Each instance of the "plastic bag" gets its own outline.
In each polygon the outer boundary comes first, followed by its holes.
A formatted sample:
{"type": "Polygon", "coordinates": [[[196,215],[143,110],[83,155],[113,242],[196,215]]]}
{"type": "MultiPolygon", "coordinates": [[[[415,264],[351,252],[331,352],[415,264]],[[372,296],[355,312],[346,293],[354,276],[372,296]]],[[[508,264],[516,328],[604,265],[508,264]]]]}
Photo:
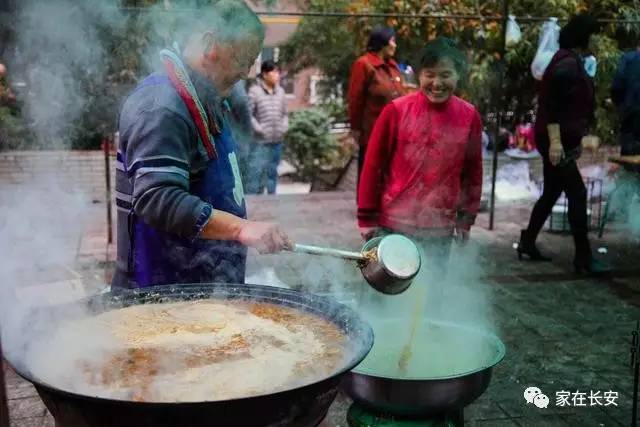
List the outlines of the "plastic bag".
{"type": "Polygon", "coordinates": [[[506,34],[506,46],[509,48],[514,46],[518,44],[522,37],[522,33],[514,15],[510,15],[507,23],[506,34]]]}
{"type": "Polygon", "coordinates": [[[557,18],[552,17],[548,21],[544,23],[542,29],[538,47],[536,54],[531,65],[531,71],[534,78],[538,80],[542,80],[544,73],[552,58],[559,49],[559,38],[560,28],[557,23],[557,18]]]}

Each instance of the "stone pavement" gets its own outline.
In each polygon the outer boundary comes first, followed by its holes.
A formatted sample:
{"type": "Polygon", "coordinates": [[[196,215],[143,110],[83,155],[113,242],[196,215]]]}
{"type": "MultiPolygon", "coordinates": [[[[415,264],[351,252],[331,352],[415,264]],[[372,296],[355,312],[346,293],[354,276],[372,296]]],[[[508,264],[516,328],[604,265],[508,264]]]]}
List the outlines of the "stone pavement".
{"type": "MultiPolygon", "coordinates": [[[[471,250],[478,253],[473,265],[466,263],[454,271],[465,271],[468,286],[484,298],[471,301],[477,312],[487,314],[494,331],[503,341],[507,349],[506,357],[496,368],[490,385],[485,394],[464,410],[468,426],[625,426],[631,423],[632,374],[628,366],[630,334],[640,316],[640,265],[637,261],[640,250],[638,242],[618,225],[613,225],[601,241],[593,241],[594,248],[607,246],[607,258],[616,268],[615,274],[605,280],[576,275],[571,269],[572,245],[570,236],[542,232],[540,244],[554,258],[552,263],[539,264],[517,261],[513,245],[530,212],[530,205],[511,205],[498,206],[495,231],[487,231],[488,214],[482,214],[473,230],[471,250]],[[556,393],[561,391],[580,392],[618,392],[617,405],[573,406],[556,406],[556,393]],[[524,403],[523,392],[527,386],[537,386],[550,397],[551,403],[546,410],[524,403]]],[[[356,249],[361,243],[354,221],[355,210],[353,192],[268,196],[248,199],[253,219],[279,220],[299,243],[323,244],[356,249]]],[[[362,285],[360,274],[355,268],[339,261],[318,261],[305,255],[287,254],[260,256],[252,253],[248,263],[249,280],[332,293],[362,285]]],[[[83,261],[74,273],[60,271],[60,281],[76,279],[90,284],[86,293],[94,292],[102,287],[103,267],[111,265],[112,255],[105,253],[104,231],[96,214],[96,226],[82,239],[78,255],[83,261]]],[[[13,426],[53,425],[50,417],[31,386],[8,370],[9,404],[13,426]]],[[[329,413],[328,425],[345,426],[345,412],[350,402],[340,395],[329,413]]],[[[456,312],[455,301],[450,309],[456,312]]]]}

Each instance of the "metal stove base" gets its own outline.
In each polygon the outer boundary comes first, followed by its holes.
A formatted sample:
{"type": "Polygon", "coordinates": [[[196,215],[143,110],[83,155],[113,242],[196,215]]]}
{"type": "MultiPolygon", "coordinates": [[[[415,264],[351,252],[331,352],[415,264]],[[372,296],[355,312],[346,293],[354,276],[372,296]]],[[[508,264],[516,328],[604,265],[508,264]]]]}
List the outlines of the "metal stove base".
{"type": "Polygon", "coordinates": [[[347,415],[347,422],[350,427],[464,427],[464,417],[462,409],[445,414],[433,416],[427,419],[411,418],[403,418],[395,416],[374,413],[356,404],[352,404],[349,409],[347,415]]]}

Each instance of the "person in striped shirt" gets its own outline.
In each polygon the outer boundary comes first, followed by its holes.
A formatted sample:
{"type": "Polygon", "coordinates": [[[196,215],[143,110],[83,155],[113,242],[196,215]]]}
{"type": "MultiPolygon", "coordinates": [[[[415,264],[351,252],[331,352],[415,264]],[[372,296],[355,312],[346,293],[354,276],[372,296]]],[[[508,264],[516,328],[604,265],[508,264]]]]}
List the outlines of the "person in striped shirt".
{"type": "Polygon", "coordinates": [[[280,70],[272,60],[267,60],[262,63],[260,75],[257,79],[257,83],[249,89],[249,106],[251,113],[251,121],[257,144],[253,147],[249,162],[250,170],[247,180],[247,193],[252,194],[262,194],[266,188],[267,194],[275,194],[278,176],[277,169],[281,156],[284,136],[288,129],[288,119],[286,98],[283,88],[279,85],[280,77],[280,70]]]}

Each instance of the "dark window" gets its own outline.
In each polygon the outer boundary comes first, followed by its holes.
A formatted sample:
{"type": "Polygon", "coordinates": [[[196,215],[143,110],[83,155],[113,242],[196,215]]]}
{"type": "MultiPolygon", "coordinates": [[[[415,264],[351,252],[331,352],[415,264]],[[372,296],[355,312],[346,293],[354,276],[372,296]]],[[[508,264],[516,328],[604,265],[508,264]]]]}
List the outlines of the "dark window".
{"type": "Polygon", "coordinates": [[[280,82],[280,86],[284,89],[285,94],[294,94],[294,82],[295,80],[293,75],[288,73],[283,72],[281,76],[280,82]]]}
{"type": "Polygon", "coordinates": [[[261,54],[261,58],[260,58],[262,62],[269,60],[275,60],[275,48],[271,47],[265,47],[264,49],[263,47],[261,54]]]}

